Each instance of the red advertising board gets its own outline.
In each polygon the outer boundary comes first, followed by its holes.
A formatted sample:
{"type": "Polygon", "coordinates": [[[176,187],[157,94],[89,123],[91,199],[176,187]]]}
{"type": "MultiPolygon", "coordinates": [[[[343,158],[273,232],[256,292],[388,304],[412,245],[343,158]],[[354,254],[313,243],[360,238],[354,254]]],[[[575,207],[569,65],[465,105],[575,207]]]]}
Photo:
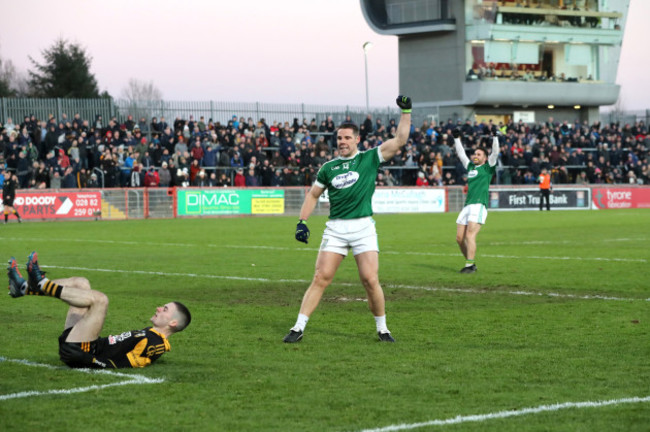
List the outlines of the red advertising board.
{"type": "Polygon", "coordinates": [[[57,193],[40,193],[17,193],[16,197],[14,201],[14,206],[18,211],[23,219],[41,219],[64,218],[84,218],[93,217],[95,213],[101,211],[101,192],[57,193]]]}
{"type": "Polygon", "coordinates": [[[592,197],[593,207],[599,209],[614,209],[637,208],[650,208],[650,188],[592,188],[592,197]]]}

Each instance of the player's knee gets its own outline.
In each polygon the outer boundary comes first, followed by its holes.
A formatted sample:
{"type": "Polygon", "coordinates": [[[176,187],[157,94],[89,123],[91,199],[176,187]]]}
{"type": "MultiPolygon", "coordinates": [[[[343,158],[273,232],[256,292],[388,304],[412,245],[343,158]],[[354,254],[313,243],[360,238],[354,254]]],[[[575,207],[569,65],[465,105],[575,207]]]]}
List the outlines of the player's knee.
{"type": "Polygon", "coordinates": [[[316,271],[314,275],[313,282],[314,285],[326,287],[327,286],[331,283],[333,279],[333,275],[330,275],[321,271],[316,271]]]}
{"type": "Polygon", "coordinates": [[[361,281],[363,285],[367,292],[372,292],[378,289],[381,289],[380,286],[378,277],[375,275],[367,277],[361,277],[361,281]]]}
{"type": "Polygon", "coordinates": [[[64,279],[55,279],[54,282],[64,286],[69,287],[80,289],[88,290],[92,289],[90,283],[87,278],[83,277],[76,276],[64,279]]]}
{"type": "Polygon", "coordinates": [[[109,304],[109,300],[107,296],[103,293],[98,291],[93,291],[93,304],[95,307],[99,307],[105,309],[107,309],[109,304]]]}

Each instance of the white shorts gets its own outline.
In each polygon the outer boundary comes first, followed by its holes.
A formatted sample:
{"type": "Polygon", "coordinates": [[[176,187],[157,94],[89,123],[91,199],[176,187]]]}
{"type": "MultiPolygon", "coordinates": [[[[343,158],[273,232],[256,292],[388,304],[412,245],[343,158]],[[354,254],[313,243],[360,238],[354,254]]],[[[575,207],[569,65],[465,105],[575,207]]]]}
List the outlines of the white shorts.
{"type": "Polygon", "coordinates": [[[480,224],[485,224],[486,219],[488,213],[486,207],[482,204],[471,204],[464,207],[461,211],[455,223],[462,225],[467,225],[469,221],[480,224]]]}
{"type": "Polygon", "coordinates": [[[367,251],[379,251],[377,235],[374,220],[370,217],[355,219],[332,219],[327,222],[320,247],[320,251],[332,252],[346,256],[351,248],[354,256],[367,251]]]}

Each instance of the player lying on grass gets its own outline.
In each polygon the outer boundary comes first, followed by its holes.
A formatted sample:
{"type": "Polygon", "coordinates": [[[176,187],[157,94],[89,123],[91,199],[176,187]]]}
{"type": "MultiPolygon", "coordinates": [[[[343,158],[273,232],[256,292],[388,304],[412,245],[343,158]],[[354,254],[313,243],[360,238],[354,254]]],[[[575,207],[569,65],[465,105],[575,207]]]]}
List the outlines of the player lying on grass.
{"type": "Polygon", "coordinates": [[[32,252],[28,258],[27,269],[29,282],[24,280],[19,270],[14,256],[9,261],[8,269],[9,283],[9,294],[14,298],[30,295],[55,297],[67,303],[69,307],[63,332],[59,338],[59,354],[62,361],[69,366],[75,368],[129,368],[144,367],[150,365],[170,349],[169,336],[186,328],[191,320],[190,311],[180,302],[171,302],[157,308],[151,319],[153,326],[106,337],[99,337],[105,320],[108,306],[108,297],[103,293],[92,289],[87,278],[79,277],[51,280],[45,278],[39,267],[36,252],[32,252]]]}

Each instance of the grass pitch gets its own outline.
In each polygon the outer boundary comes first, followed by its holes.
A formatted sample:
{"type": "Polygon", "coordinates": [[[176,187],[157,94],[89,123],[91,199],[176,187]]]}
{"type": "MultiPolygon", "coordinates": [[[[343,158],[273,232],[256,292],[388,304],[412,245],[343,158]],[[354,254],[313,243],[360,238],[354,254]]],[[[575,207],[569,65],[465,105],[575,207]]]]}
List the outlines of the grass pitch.
{"type": "Polygon", "coordinates": [[[380,278],[386,295],[388,324],[398,343],[379,344],[352,256],[346,259],[309,323],[302,343],[291,345],[280,342],[296,318],[303,293],[311,279],[325,217],[310,218],[312,237],[308,246],[294,240],[295,217],[32,223],[3,225],[0,230],[1,259],[14,255],[22,264],[31,250],[38,250],[42,268],[52,277],[86,276],[95,288],[107,293],[111,302],[103,336],[146,326],[156,306],[175,299],[186,303],[194,315],[191,327],[169,339],[173,349],[150,368],[118,371],[124,375],[85,373],[64,368],[57,357],[57,343],[67,308],[62,302],[49,298],[0,298],[0,431],[164,430],[169,431],[359,431],[363,430],[472,431],[647,431],[650,424],[649,264],[650,210],[492,212],[478,237],[477,274],[458,274],[464,262],[455,242],[455,214],[376,215],[380,244],[380,278]]]}

